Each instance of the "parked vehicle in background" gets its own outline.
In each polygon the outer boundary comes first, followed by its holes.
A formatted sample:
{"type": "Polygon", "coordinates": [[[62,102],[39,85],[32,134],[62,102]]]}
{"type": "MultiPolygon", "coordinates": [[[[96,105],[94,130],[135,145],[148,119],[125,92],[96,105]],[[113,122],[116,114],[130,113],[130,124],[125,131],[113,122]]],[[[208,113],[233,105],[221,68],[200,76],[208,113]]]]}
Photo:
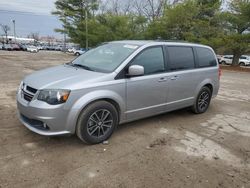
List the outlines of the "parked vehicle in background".
{"type": "Polygon", "coordinates": [[[28,52],[36,53],[40,50],[35,46],[28,46],[27,49],[28,52]]]}
{"type": "Polygon", "coordinates": [[[14,51],[20,51],[21,49],[18,44],[11,44],[12,47],[14,51]]]}
{"type": "Polygon", "coordinates": [[[37,46],[38,50],[43,50],[45,48],[43,46],[39,45],[37,46]]]}
{"type": "Polygon", "coordinates": [[[49,136],[67,134],[76,134],[82,141],[93,144],[102,142],[110,137],[118,124],[132,121],[182,108],[191,107],[194,113],[200,114],[206,112],[209,106],[211,98],[217,95],[219,88],[220,71],[215,53],[210,47],[202,45],[185,43],[150,41],[115,41],[93,48],[69,63],[40,71],[27,76],[21,83],[17,93],[17,106],[20,121],[29,129],[39,134],[49,136]]]}
{"type": "Polygon", "coordinates": [[[250,56],[249,56],[244,55],[240,57],[239,61],[239,65],[242,66],[250,66],[250,56]]]}
{"type": "Polygon", "coordinates": [[[221,63],[221,58],[224,56],[220,55],[217,54],[216,56],[219,63],[221,63]]]}
{"type": "MultiPolygon", "coordinates": [[[[222,57],[220,61],[221,64],[226,65],[232,65],[233,57],[233,55],[226,55],[222,57]]],[[[242,66],[249,66],[250,64],[250,57],[245,55],[244,55],[240,57],[239,60],[239,65],[242,66]]]]}
{"type": "Polygon", "coordinates": [[[14,50],[12,45],[10,44],[4,44],[2,48],[3,50],[7,50],[10,51],[14,50]]]}
{"type": "Polygon", "coordinates": [[[78,49],[80,50],[75,50],[73,51],[74,55],[78,56],[81,55],[86,52],[86,49],[82,48],[78,49]]]}
{"type": "Polygon", "coordinates": [[[60,46],[55,46],[55,50],[58,51],[62,51],[62,47],[60,46]]]}
{"type": "Polygon", "coordinates": [[[27,46],[24,44],[19,44],[20,50],[25,51],[27,51],[27,46]]]}
{"type": "Polygon", "coordinates": [[[68,48],[68,50],[66,50],[70,53],[75,53],[73,52],[77,49],[73,48],[68,48]]]}
{"type": "Polygon", "coordinates": [[[225,55],[221,57],[220,62],[220,63],[224,65],[228,65],[232,64],[233,56],[234,55],[225,55]]]}
{"type": "Polygon", "coordinates": [[[19,50],[26,51],[27,50],[27,46],[24,44],[3,44],[2,48],[3,50],[14,51],[21,51],[19,50]]]}
{"type": "Polygon", "coordinates": [[[44,46],[44,50],[49,50],[50,51],[54,50],[54,47],[51,45],[46,45],[48,46],[44,46]]]}
{"type": "Polygon", "coordinates": [[[43,50],[48,50],[49,45],[48,47],[48,45],[44,45],[43,48],[43,50]]]}

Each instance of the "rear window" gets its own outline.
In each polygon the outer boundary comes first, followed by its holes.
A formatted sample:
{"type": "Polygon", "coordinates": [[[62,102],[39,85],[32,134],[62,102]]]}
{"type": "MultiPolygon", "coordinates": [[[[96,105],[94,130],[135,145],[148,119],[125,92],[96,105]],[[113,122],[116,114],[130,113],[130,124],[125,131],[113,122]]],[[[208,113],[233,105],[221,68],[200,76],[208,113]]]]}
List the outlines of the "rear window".
{"type": "Polygon", "coordinates": [[[216,59],[213,52],[210,49],[198,47],[196,48],[197,54],[199,67],[206,67],[215,66],[217,64],[216,59]]]}
{"type": "Polygon", "coordinates": [[[173,46],[169,46],[168,48],[168,52],[170,61],[168,65],[170,70],[180,70],[193,69],[195,66],[194,60],[194,56],[193,51],[191,47],[173,46]]]}

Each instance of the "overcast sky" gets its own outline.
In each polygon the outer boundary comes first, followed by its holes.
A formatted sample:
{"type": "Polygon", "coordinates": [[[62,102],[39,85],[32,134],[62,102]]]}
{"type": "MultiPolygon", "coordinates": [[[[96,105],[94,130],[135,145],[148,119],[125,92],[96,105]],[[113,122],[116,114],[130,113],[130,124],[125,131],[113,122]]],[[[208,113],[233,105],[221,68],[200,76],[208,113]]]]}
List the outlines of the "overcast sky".
{"type": "MultiPolygon", "coordinates": [[[[39,33],[40,36],[44,36],[51,35],[61,39],[61,34],[54,32],[54,28],[61,28],[61,23],[56,16],[51,15],[52,10],[55,10],[54,2],[57,0],[0,0],[0,24],[4,24],[9,25],[11,29],[9,33],[11,36],[14,33],[13,28],[13,24],[11,20],[16,20],[16,35],[21,37],[25,37],[31,33],[39,33]]],[[[0,35],[4,34],[0,29],[0,35]]]]}
{"type": "Polygon", "coordinates": [[[51,11],[55,9],[54,6],[54,2],[57,0],[0,0],[0,10],[17,11],[25,12],[29,12],[39,14],[46,15],[50,15],[51,11]]]}

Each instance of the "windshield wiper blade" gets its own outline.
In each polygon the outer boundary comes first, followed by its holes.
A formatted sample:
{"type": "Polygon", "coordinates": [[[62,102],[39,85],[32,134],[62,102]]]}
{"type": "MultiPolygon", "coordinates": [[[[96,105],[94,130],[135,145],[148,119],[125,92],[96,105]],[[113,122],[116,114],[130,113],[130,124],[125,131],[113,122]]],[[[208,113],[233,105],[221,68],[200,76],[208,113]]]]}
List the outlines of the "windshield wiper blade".
{"type": "Polygon", "coordinates": [[[64,65],[72,65],[74,64],[70,61],[71,62],[64,63],[64,65]]]}
{"type": "Polygon", "coordinates": [[[86,70],[95,71],[89,67],[85,65],[77,64],[72,63],[71,65],[75,67],[79,67],[84,69],[86,70]]]}

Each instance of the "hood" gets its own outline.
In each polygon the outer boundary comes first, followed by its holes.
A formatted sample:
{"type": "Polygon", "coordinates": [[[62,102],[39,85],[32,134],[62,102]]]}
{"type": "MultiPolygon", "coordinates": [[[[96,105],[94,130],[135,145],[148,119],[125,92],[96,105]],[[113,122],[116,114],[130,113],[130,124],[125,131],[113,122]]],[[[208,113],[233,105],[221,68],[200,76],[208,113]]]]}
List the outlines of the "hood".
{"type": "Polygon", "coordinates": [[[81,83],[91,83],[96,81],[101,77],[105,76],[107,74],[96,72],[90,71],[80,68],[73,67],[68,65],[62,65],[50,68],[41,70],[33,73],[34,74],[29,75],[24,79],[24,83],[30,86],[31,87],[38,89],[73,89],[77,85],[81,83]]]}

